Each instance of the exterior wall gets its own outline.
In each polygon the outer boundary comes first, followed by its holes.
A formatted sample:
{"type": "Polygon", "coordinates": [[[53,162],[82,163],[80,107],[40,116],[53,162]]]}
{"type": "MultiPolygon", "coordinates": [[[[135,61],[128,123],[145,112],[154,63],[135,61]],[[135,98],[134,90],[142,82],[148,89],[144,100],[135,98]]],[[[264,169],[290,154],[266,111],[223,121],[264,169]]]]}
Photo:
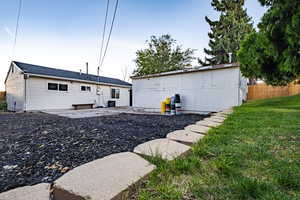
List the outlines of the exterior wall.
{"type": "Polygon", "coordinates": [[[24,97],[25,83],[24,75],[23,73],[19,68],[12,64],[10,67],[5,85],[6,89],[6,95],[7,109],[11,111],[22,111],[24,108],[25,95],[24,97]],[[13,72],[12,70],[13,67],[13,72]]]}
{"type": "Polygon", "coordinates": [[[244,80],[240,76],[239,68],[230,68],[226,69],[212,70],[207,71],[188,73],[141,79],[133,79],[133,107],[140,107],[152,109],[159,111],[160,107],[160,102],[166,98],[178,93],[181,97],[181,102],[183,111],[192,112],[199,112],[218,111],[230,107],[240,105],[244,96],[245,91],[240,89],[240,85],[245,85],[244,80]]]}
{"type": "Polygon", "coordinates": [[[97,95],[97,85],[93,84],[79,82],[58,80],[42,78],[35,77],[31,77],[26,80],[26,110],[36,110],[59,109],[73,109],[72,104],[82,104],[93,103],[97,106],[107,106],[107,101],[112,100],[116,101],[116,106],[129,106],[129,88],[125,88],[112,86],[100,86],[100,95],[97,95]],[[48,82],[55,83],[68,84],[68,91],[54,91],[48,90],[48,82]],[[111,99],[111,88],[116,88],[120,89],[120,99],[111,99]],[[81,91],[81,86],[91,86],[91,92],[85,91],[81,91]]]}

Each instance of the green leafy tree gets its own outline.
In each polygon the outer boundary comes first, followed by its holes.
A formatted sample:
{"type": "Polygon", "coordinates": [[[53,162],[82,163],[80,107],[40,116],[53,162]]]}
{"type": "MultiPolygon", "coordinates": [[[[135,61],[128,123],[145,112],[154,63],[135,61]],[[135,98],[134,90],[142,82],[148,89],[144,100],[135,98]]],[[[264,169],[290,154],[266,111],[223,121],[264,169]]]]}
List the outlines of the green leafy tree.
{"type": "Polygon", "coordinates": [[[211,6],[212,5],[216,11],[221,12],[219,19],[216,21],[212,21],[207,17],[205,18],[207,22],[211,28],[211,32],[207,33],[210,39],[209,44],[209,48],[205,48],[204,52],[209,56],[203,61],[199,59],[199,64],[204,65],[211,65],[229,63],[229,53],[232,53],[232,62],[237,62],[236,54],[240,46],[240,42],[244,39],[246,35],[254,31],[253,26],[251,22],[251,18],[247,14],[246,10],[243,7],[246,0],[212,0],[211,6]]]}
{"type": "Polygon", "coordinates": [[[135,61],[138,68],[134,71],[134,75],[140,76],[149,74],[165,72],[170,71],[183,69],[190,66],[193,59],[194,50],[190,49],[183,50],[181,46],[176,44],[176,40],[172,39],[171,35],[163,35],[159,37],[152,36],[148,42],[148,48],[136,51],[136,55],[137,57],[135,61]]]}
{"type": "Polygon", "coordinates": [[[241,71],[245,76],[258,78],[264,80],[267,84],[276,85],[286,85],[300,76],[300,1],[296,0],[259,0],[263,6],[268,6],[268,9],[258,26],[259,31],[248,36],[241,44],[241,48],[238,54],[238,59],[241,65],[241,71]]]}

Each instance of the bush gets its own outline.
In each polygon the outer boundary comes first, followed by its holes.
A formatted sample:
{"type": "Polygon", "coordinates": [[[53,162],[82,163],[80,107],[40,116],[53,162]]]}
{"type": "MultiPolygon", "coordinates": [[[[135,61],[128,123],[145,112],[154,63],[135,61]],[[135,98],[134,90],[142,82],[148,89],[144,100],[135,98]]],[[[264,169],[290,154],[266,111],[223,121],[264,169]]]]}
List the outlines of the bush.
{"type": "Polygon", "coordinates": [[[1,103],[0,101],[0,111],[6,111],[7,109],[7,103],[5,102],[1,103]]]}

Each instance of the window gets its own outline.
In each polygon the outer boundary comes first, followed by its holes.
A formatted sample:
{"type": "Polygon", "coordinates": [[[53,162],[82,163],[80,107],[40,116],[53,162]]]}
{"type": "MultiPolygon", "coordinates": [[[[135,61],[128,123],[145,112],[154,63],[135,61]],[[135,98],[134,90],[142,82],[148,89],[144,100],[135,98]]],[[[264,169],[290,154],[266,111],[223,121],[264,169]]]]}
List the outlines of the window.
{"type": "Polygon", "coordinates": [[[48,90],[58,90],[58,84],[56,83],[48,83],[48,90]]]}
{"type": "Polygon", "coordinates": [[[57,90],[62,91],[68,91],[68,85],[66,84],[50,83],[48,83],[48,90],[52,90],[59,91],[57,90]]]}
{"type": "Polygon", "coordinates": [[[14,66],[12,64],[12,68],[11,69],[13,74],[14,72],[14,66]]]}
{"type": "Polygon", "coordinates": [[[89,86],[81,86],[81,91],[86,91],[90,92],[91,91],[91,87],[89,86]]]}
{"type": "Polygon", "coordinates": [[[120,97],[120,89],[111,89],[111,98],[114,99],[119,99],[120,97]]]}
{"type": "Polygon", "coordinates": [[[68,91],[68,85],[66,84],[59,84],[59,91],[68,91]]]}

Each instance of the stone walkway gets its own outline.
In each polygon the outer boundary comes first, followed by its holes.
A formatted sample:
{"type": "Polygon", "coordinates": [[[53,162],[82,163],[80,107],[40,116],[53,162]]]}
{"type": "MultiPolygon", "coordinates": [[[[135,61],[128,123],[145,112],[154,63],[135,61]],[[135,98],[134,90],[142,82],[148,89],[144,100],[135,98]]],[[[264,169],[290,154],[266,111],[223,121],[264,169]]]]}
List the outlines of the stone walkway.
{"type": "Polygon", "coordinates": [[[208,133],[210,128],[220,126],[229,114],[233,113],[232,109],[229,109],[215,114],[211,117],[196,123],[196,124],[185,127],[185,130],[180,130],[169,133],[166,139],[156,139],[136,146],[133,153],[129,152],[113,154],[105,157],[85,164],[73,169],[55,181],[51,190],[49,184],[40,184],[33,186],[27,186],[8,191],[0,194],[0,200],[48,200],[50,197],[50,193],[53,193],[54,200],[95,200],[128,199],[130,195],[130,188],[154,170],[155,166],[143,159],[140,155],[155,156],[161,156],[163,159],[172,160],[189,152],[190,146],[203,138],[208,133]]]}
{"type": "Polygon", "coordinates": [[[104,158],[96,160],[78,167],[56,180],[54,184],[54,200],[66,200],[70,199],[75,200],[108,200],[117,198],[120,199],[126,199],[126,189],[136,183],[156,168],[156,167],[132,152],[128,152],[110,155],[104,158]]]}
{"type": "Polygon", "coordinates": [[[164,158],[162,159],[172,160],[179,156],[186,154],[190,149],[190,147],[186,145],[182,144],[179,143],[172,140],[166,139],[157,139],[138,145],[134,150],[135,153],[150,156],[158,156],[164,158]]]}
{"type": "Polygon", "coordinates": [[[49,200],[50,196],[50,184],[45,183],[41,183],[33,186],[26,186],[18,188],[4,192],[0,194],[0,200],[49,200]]]}
{"type": "Polygon", "coordinates": [[[206,135],[196,133],[191,131],[185,130],[179,130],[172,132],[167,135],[167,137],[169,140],[173,140],[187,145],[191,145],[197,142],[205,136],[206,135]]]}
{"type": "Polygon", "coordinates": [[[205,126],[201,125],[197,125],[197,124],[195,125],[190,125],[186,127],[185,126],[185,130],[186,130],[198,133],[205,134],[210,130],[210,127],[205,126]]]}

